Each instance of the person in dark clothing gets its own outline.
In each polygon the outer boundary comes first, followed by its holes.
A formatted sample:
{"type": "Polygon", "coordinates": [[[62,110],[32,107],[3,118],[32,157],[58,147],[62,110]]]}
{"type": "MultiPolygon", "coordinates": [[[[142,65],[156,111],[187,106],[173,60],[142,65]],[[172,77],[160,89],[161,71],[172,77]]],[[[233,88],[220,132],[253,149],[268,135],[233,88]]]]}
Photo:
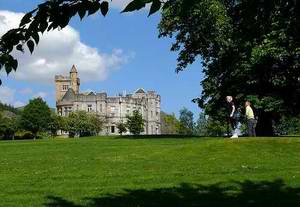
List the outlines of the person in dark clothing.
{"type": "Polygon", "coordinates": [[[233,101],[233,97],[231,96],[226,96],[227,105],[228,109],[228,116],[229,122],[231,126],[232,130],[232,137],[230,138],[238,138],[237,129],[237,121],[235,117],[236,111],[236,107],[233,101]]]}

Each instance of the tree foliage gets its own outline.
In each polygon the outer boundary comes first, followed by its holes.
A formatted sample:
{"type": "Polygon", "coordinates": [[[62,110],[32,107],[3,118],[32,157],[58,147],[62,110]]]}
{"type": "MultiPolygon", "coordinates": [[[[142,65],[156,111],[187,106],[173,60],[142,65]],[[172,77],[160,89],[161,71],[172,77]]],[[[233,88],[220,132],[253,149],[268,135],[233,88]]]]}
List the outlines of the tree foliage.
{"type": "Polygon", "coordinates": [[[69,132],[69,137],[73,137],[77,135],[81,137],[84,136],[88,136],[97,135],[101,130],[103,126],[103,120],[99,118],[96,114],[87,113],[86,111],[74,111],[76,112],[71,112],[65,119],[65,124],[64,129],[69,132]]]}
{"type": "Polygon", "coordinates": [[[11,105],[3,103],[0,102],[0,111],[9,111],[17,115],[18,113],[19,115],[20,111],[18,109],[11,105]]]}
{"type": "Polygon", "coordinates": [[[57,135],[58,130],[62,130],[64,128],[63,124],[62,117],[58,115],[54,112],[51,113],[50,121],[49,121],[47,129],[51,132],[51,136],[53,136],[53,137],[57,135]]]}
{"type": "Polygon", "coordinates": [[[287,116],[283,117],[282,117],[280,121],[276,124],[276,130],[277,134],[282,135],[300,135],[300,116],[294,117],[295,116],[289,117],[285,117],[287,116]]]}
{"type": "Polygon", "coordinates": [[[118,132],[121,136],[122,134],[127,132],[126,124],[122,122],[119,122],[117,125],[118,132]]]}
{"type": "Polygon", "coordinates": [[[161,112],[161,133],[164,134],[177,134],[179,133],[180,123],[178,119],[176,118],[175,114],[168,114],[162,111],[161,112]]]}
{"type": "Polygon", "coordinates": [[[134,110],[132,115],[128,115],[127,117],[126,126],[130,133],[132,133],[134,135],[138,135],[144,131],[144,121],[141,114],[140,114],[138,110],[134,110]]]}
{"type": "Polygon", "coordinates": [[[18,120],[16,116],[11,116],[11,117],[3,115],[0,111],[0,137],[3,137],[5,139],[14,139],[15,134],[19,128],[18,120]]]}
{"type": "Polygon", "coordinates": [[[175,42],[170,50],[179,51],[177,71],[185,69],[187,65],[193,63],[197,56],[201,56],[203,63],[203,70],[205,77],[202,83],[203,90],[201,98],[194,100],[204,109],[206,113],[217,118],[221,116],[220,111],[224,104],[224,97],[232,94],[241,105],[248,97],[256,101],[260,110],[261,119],[258,126],[262,133],[266,135],[270,132],[273,118],[282,114],[300,114],[300,43],[299,39],[300,27],[300,18],[296,18],[300,11],[299,2],[292,0],[261,1],[247,0],[238,1],[232,0],[223,1],[219,0],[175,0],[173,4],[162,12],[162,17],[159,27],[161,37],[175,37],[175,42]]]}
{"type": "Polygon", "coordinates": [[[207,118],[206,118],[204,113],[200,113],[198,118],[195,124],[194,125],[193,134],[200,136],[207,136],[208,132],[207,134],[207,118]]]}
{"type": "Polygon", "coordinates": [[[47,131],[48,129],[48,125],[51,121],[51,111],[46,102],[41,99],[43,98],[36,98],[31,100],[30,100],[28,105],[25,106],[23,111],[22,111],[20,119],[20,124],[22,128],[31,132],[36,136],[38,132],[43,131],[47,131]]]}
{"type": "Polygon", "coordinates": [[[194,128],[193,113],[186,108],[184,106],[184,108],[180,110],[179,123],[179,134],[188,135],[192,135],[193,133],[194,128]]]}

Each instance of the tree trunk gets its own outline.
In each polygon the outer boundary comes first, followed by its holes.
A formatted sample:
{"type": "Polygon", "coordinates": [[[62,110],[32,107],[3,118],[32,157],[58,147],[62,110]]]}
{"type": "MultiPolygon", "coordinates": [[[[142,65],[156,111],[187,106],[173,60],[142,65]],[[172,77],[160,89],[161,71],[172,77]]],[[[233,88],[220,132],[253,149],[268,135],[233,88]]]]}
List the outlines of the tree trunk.
{"type": "Polygon", "coordinates": [[[273,117],[271,113],[269,112],[260,111],[258,118],[258,122],[256,128],[256,132],[257,136],[274,136],[273,121],[273,117]]]}
{"type": "Polygon", "coordinates": [[[36,140],[37,136],[37,131],[35,132],[33,132],[33,137],[34,135],[33,139],[36,140]]]}

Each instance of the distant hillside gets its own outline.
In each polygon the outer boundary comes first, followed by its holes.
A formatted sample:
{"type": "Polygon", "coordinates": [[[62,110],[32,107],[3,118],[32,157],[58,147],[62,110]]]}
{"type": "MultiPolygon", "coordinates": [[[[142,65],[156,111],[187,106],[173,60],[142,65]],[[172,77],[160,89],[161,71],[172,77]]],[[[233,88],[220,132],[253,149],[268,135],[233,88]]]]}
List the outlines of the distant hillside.
{"type": "MultiPolygon", "coordinates": [[[[23,112],[23,110],[25,106],[23,106],[15,108],[14,106],[6,104],[4,104],[0,102],[0,111],[7,111],[11,112],[15,114],[19,114],[22,110],[23,112]]],[[[50,110],[53,112],[55,112],[56,109],[55,108],[51,108],[50,106],[50,110]]]]}
{"type": "Polygon", "coordinates": [[[18,114],[20,113],[20,110],[12,106],[13,105],[4,104],[0,102],[0,111],[2,112],[6,111],[7,112],[11,112],[17,115],[18,114]]]}

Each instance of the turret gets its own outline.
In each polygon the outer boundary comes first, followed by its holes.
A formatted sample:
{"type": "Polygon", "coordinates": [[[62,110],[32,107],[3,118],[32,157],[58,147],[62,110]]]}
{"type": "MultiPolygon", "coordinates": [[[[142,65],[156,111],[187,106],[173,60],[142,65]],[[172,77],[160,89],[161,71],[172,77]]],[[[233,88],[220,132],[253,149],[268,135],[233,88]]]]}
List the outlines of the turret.
{"type": "Polygon", "coordinates": [[[75,65],[73,65],[70,72],[71,86],[71,87],[75,93],[76,94],[80,93],[79,92],[80,81],[78,77],[77,69],[76,69],[75,65]]]}

